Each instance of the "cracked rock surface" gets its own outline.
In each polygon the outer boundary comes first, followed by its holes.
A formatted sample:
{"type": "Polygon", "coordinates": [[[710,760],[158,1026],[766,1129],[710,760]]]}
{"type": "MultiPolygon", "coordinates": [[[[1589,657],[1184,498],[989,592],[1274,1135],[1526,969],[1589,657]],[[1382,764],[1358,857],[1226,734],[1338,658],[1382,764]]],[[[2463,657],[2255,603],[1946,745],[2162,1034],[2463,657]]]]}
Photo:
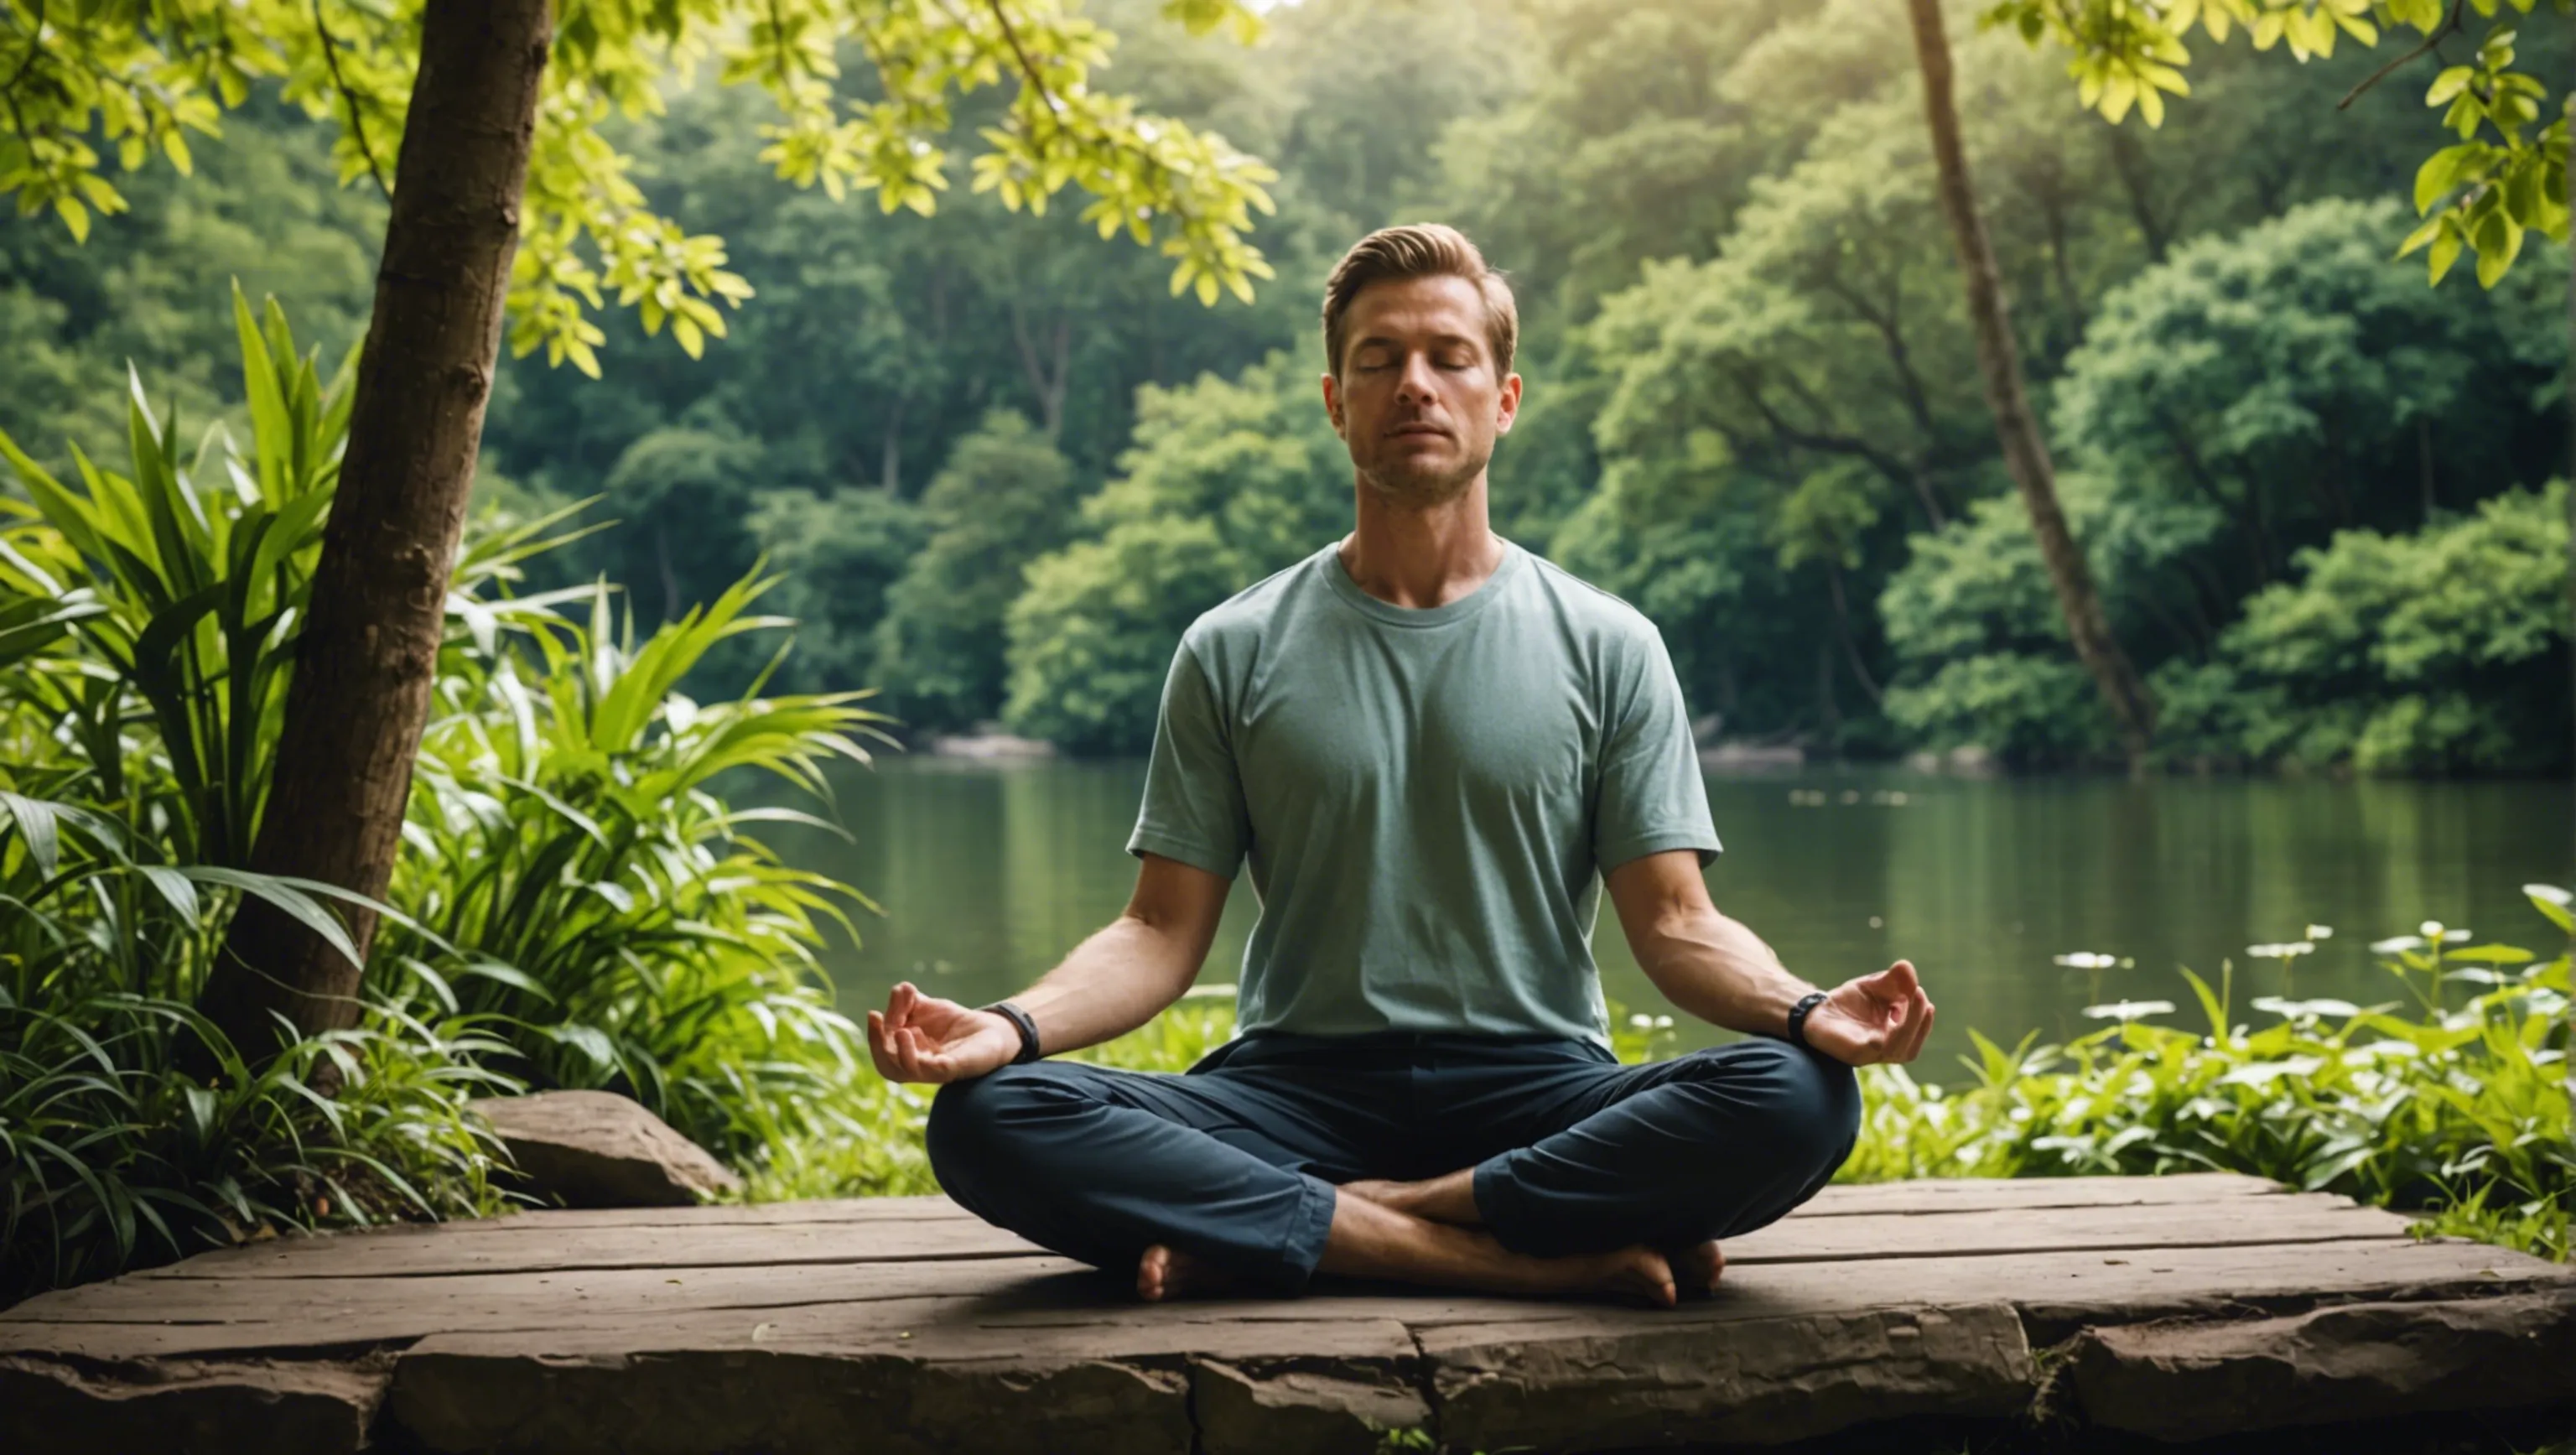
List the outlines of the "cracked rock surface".
{"type": "Polygon", "coordinates": [[[941,1198],[545,1212],[475,1223],[274,1240],[31,1300],[0,1313],[0,1449],[16,1455],[218,1451],[594,1455],[1089,1455],[1373,1455],[1389,1430],[1454,1449],[1552,1452],[1805,1439],[1908,1416],[2007,1421],[2040,1407],[2085,1429],[2167,1439],[2436,1410],[2509,1410],[2576,1400],[2576,1271],[2478,1244],[2414,1242],[2398,1216],[2237,1176],[1837,1186],[1777,1225],[1733,1242],[1717,1295],[1668,1311],[1322,1284],[1300,1299],[1138,1305],[1110,1279],[988,1228],[941,1198]]]}

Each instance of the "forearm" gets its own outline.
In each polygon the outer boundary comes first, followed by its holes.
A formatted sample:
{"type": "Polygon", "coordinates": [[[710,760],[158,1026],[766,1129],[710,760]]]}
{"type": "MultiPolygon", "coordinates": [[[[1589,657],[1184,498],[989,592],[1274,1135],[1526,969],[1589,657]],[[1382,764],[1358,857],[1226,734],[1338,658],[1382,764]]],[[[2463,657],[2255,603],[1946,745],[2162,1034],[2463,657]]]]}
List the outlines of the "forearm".
{"type": "Polygon", "coordinates": [[[1130,913],[1093,933],[1028,990],[1011,997],[1036,1023],[1042,1052],[1051,1055],[1108,1040],[1142,1025],[1179,998],[1195,978],[1207,947],[1130,913]]]}
{"type": "Polygon", "coordinates": [[[1786,970],[1769,946],[1743,924],[1712,908],[1676,909],[1658,916],[1635,950],[1648,978],[1678,1009],[1728,1029],[1775,1036],[1785,1035],[1788,1012],[1799,998],[1819,988],[1786,970]]]}

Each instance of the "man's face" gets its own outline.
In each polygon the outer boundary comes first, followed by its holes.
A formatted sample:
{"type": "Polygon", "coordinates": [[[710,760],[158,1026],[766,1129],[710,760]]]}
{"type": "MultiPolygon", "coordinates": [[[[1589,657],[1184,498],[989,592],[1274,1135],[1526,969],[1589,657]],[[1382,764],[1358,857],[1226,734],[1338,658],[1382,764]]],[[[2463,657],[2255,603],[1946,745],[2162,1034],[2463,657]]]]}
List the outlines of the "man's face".
{"type": "Polygon", "coordinates": [[[1340,375],[1322,380],[1328,411],[1362,479],[1397,505],[1417,509],[1453,500],[1467,490],[1489,463],[1497,437],[1510,428],[1522,387],[1518,376],[1498,377],[1488,338],[1484,305],[1476,286],[1464,278],[1444,275],[1375,282],[1361,290],[1347,311],[1340,375]]]}

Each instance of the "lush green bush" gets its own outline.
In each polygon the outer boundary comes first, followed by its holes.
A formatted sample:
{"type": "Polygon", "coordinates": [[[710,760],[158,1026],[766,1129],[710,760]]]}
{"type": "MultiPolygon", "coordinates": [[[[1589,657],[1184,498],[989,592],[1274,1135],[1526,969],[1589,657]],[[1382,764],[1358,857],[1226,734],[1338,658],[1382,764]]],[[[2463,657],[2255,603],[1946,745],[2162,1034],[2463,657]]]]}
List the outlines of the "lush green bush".
{"type": "Polygon", "coordinates": [[[2566,456],[2557,377],[2566,366],[2564,255],[2490,291],[2435,290],[2391,254],[2414,220],[2393,197],[2367,202],[2333,199],[2309,203],[2240,231],[2194,239],[2108,294],[2054,391],[2053,430],[2069,457],[2119,479],[2124,490],[2216,511],[2221,526],[2193,550],[2173,552],[2131,589],[2155,591],[2178,610],[2200,581],[2220,583],[2232,599],[2284,574],[2296,550],[2341,529],[2416,529],[2441,508],[2462,509],[2505,485],[2532,483],[2566,456]]]}
{"type": "Polygon", "coordinates": [[[345,426],[348,371],[326,386],[273,307],[263,329],[237,297],[235,314],[258,445],[245,457],[218,431],[183,459],[172,420],[129,402],[130,476],[82,460],[81,486],[67,489],[0,433],[33,506],[0,498],[0,971],[0,1297],[181,1255],[267,1227],[490,1212],[500,1204],[485,1176],[497,1147],[462,1108],[471,1092],[516,1085],[483,1063],[500,1045],[473,1016],[417,1017],[401,987],[370,986],[357,1028],[301,1041],[286,1056],[253,1067],[190,1007],[240,896],[260,895],[335,937],[342,933],[317,897],[337,891],[244,872],[282,702],[293,615],[300,613],[345,426]],[[188,1052],[208,1052],[219,1072],[203,1081],[180,1068],[188,1052]],[[326,1061],[340,1092],[326,1099],[307,1083],[326,1061]]]}
{"type": "Polygon", "coordinates": [[[2409,535],[2350,530],[2299,556],[2300,577],[2256,592],[2223,642],[2222,661],[2233,680],[2222,709],[2205,716],[2206,730],[2253,758],[2351,764],[2365,771],[2545,770],[2566,765],[2569,736],[2566,482],[2539,491],[2510,491],[2409,535]]]}
{"type": "Polygon", "coordinates": [[[493,1211],[492,1142],[464,1105],[478,1089],[594,1085],[632,1093],[722,1155],[754,1164],[768,1146],[819,1134],[867,1079],[857,1027],[834,1012],[813,955],[852,892],[777,861],[746,826],[801,813],[731,808],[719,780],[765,771],[818,791],[826,759],[857,757],[877,718],[847,694],[696,703],[676,686],[711,651],[786,623],[749,613],[767,583],[746,582],[644,635],[606,586],[514,596],[523,565],[561,542],[554,518],[477,525],[456,568],[433,708],[357,1030],[300,1041],[282,1061],[246,1067],[189,1009],[240,895],[260,895],[334,937],[330,887],[247,874],[295,644],[346,427],[349,370],[326,384],[272,305],[264,326],[236,299],[252,440],[244,452],[220,429],[183,456],[175,422],[130,403],[130,476],[90,465],[67,487],[0,435],[32,505],[0,499],[0,948],[0,1215],[8,1225],[4,1292],[111,1272],[277,1226],[493,1211]],[[180,1069],[191,1038],[209,1041],[219,1070],[203,1081],[180,1069]],[[341,1087],[322,1096],[305,1075],[327,1058],[341,1087]]]}
{"type": "MultiPolygon", "coordinates": [[[[2426,1214],[2435,1230],[2491,1236],[2565,1260],[2576,1193],[2568,1077],[2570,962],[2567,952],[2545,962],[2517,947],[2460,944],[2466,933],[2431,926],[2374,946],[2411,1001],[2364,1007],[2331,1000],[2254,999],[2251,1009],[2271,1019],[2257,1030],[2237,1020],[2224,969],[2217,987],[2184,971],[2207,1032],[2152,1023],[2176,1010],[2172,1002],[2123,1002],[2087,1011],[2115,1023],[2058,1047],[2025,1040],[2008,1050],[1979,1035],[1969,1085],[1955,1093],[1894,1066],[1865,1072],[1868,1100],[1862,1143],[1842,1175],[1851,1181],[1933,1176],[2023,1176],[2233,1170],[2426,1214]]],[[[2566,891],[2532,885],[2531,899],[2564,935],[2576,931],[2566,891]]]]}
{"type": "Polygon", "coordinates": [[[853,694],[695,703],[675,686],[716,645],[780,622],[747,614],[761,587],[746,582],[636,643],[603,585],[590,590],[587,627],[539,603],[503,603],[449,652],[439,683],[439,709],[425,737],[391,899],[407,918],[384,934],[378,955],[413,971],[441,1011],[485,1018],[510,1043],[509,1069],[541,1087],[604,1087],[629,1093],[720,1155],[745,1159],[806,1105],[836,1096],[866,1060],[853,1024],[830,1010],[828,986],[814,955],[830,922],[855,935],[842,907],[866,901],[823,875],[788,867],[744,829],[755,822],[823,822],[791,808],[732,809],[716,787],[726,775],[766,771],[819,792],[826,758],[867,759],[854,734],[873,730],[853,694]]]}
{"type": "MultiPolygon", "coordinates": [[[[2565,484],[2509,490],[2408,533],[2347,530],[2294,555],[2291,575],[2245,597],[2238,619],[2210,628],[2208,648],[2167,657],[2151,675],[2161,708],[2158,752],[2168,759],[2357,769],[2366,772],[2546,772],[2568,761],[2565,484]]],[[[2086,677],[2065,650],[2041,563],[2017,500],[1983,500],[1941,532],[1922,536],[1878,603],[1901,668],[1886,700],[1887,715],[1927,748],[1978,742],[2019,766],[2048,766],[2108,757],[2113,736],[2086,677]]],[[[2142,492],[2112,492],[2100,476],[2072,473],[2063,480],[2067,513],[2086,540],[2116,624],[2139,640],[2153,631],[2157,605],[2157,572],[2204,543],[2215,512],[2142,492]]]]}

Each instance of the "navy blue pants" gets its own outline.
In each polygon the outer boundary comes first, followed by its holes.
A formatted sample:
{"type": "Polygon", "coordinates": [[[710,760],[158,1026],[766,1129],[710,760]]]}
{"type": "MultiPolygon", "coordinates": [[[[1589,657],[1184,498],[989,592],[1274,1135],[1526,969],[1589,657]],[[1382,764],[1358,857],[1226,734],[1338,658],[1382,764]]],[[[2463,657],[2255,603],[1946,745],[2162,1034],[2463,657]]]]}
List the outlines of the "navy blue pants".
{"type": "Polygon", "coordinates": [[[1052,1250],[1110,1270],[1132,1270],[1145,1247],[1162,1242],[1283,1293],[1301,1289],[1322,1257],[1339,1183],[1361,1178],[1422,1179],[1473,1166],[1475,1203],[1488,1229],[1507,1249],[1540,1256],[1592,1252],[1639,1244],[1668,1248],[1741,1234],[1774,1221],[1814,1194],[1851,1153],[1861,1100],[1849,1067],[1783,1041],[1758,1038],[1633,1067],[1588,1042],[1413,1034],[1331,1038],[1257,1033],[1217,1049],[1183,1074],[1130,1072],[1056,1060],[1017,1065],[940,1089],[928,1123],[927,1152],[943,1189],[970,1212],[1052,1250]]]}

